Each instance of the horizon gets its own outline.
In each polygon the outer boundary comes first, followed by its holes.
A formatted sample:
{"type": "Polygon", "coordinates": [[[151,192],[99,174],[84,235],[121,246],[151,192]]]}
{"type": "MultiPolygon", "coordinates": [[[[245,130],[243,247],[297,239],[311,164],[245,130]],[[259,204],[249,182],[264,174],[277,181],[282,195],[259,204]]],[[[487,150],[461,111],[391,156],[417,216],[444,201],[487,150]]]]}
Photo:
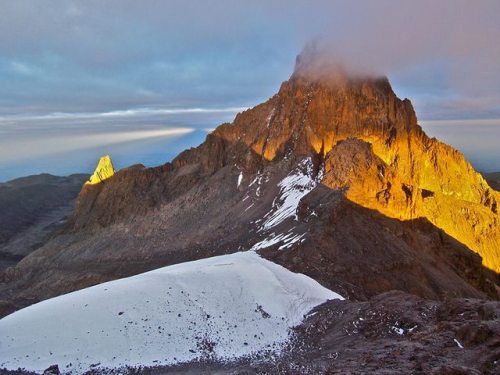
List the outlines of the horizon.
{"type": "MultiPolygon", "coordinates": [[[[0,148],[0,183],[7,182],[18,178],[46,173],[59,176],[67,176],[73,174],[92,174],[100,157],[109,153],[117,170],[141,163],[147,167],[156,167],[169,162],[184,150],[197,146],[204,142],[207,134],[224,122],[232,122],[233,112],[229,109],[221,109],[208,112],[220,119],[216,124],[213,120],[203,121],[190,117],[184,119],[184,127],[157,128],[154,121],[145,129],[141,130],[104,133],[100,132],[90,135],[75,131],[72,135],[64,137],[51,137],[41,141],[20,140],[12,143],[12,137],[7,147],[0,148]],[[35,160],[19,158],[16,150],[24,143],[23,147],[29,148],[35,145],[42,145],[45,143],[52,148],[52,152],[35,160]],[[67,139],[71,140],[78,139],[79,147],[71,146],[69,150],[63,150],[67,139]],[[91,144],[90,142],[97,140],[104,136],[102,143],[91,144]]],[[[434,137],[458,150],[479,173],[489,173],[500,172],[498,144],[500,137],[500,119],[474,119],[470,120],[448,120],[418,121],[429,137],[434,137]]],[[[206,114],[202,110],[195,114],[206,114]]]]}

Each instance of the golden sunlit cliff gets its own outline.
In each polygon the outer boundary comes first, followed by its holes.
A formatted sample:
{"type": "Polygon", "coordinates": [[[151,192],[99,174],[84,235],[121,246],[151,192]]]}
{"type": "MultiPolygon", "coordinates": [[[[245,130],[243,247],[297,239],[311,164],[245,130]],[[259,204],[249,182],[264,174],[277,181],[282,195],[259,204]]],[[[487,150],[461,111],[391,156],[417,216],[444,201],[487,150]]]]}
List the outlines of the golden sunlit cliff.
{"type": "Polygon", "coordinates": [[[319,79],[304,69],[296,69],[290,80],[282,84],[279,93],[266,102],[238,115],[233,124],[222,125],[213,132],[213,141],[207,140],[214,156],[224,147],[216,138],[232,143],[241,143],[268,161],[284,158],[287,154],[304,155],[313,152],[321,155],[325,160],[324,184],[335,189],[343,189],[348,199],[364,207],[375,209],[392,218],[407,220],[423,217],[480,255],[485,266],[500,272],[500,225],[497,207],[500,196],[466,160],[461,153],[433,138],[429,138],[418,124],[412,104],[408,99],[400,100],[395,94],[386,78],[352,77],[337,71],[327,80],[319,79]],[[349,156],[340,160],[335,158],[336,148],[346,139],[356,139],[367,143],[362,153],[355,147],[349,156]]]}

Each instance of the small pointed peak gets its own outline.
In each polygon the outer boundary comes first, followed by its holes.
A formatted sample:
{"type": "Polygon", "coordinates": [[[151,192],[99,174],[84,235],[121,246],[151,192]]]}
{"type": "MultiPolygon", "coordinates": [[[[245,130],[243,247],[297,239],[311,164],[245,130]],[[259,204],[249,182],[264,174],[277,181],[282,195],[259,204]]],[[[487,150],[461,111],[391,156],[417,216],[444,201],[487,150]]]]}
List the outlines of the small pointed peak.
{"type": "Polygon", "coordinates": [[[86,184],[90,185],[94,185],[100,183],[105,180],[113,176],[115,172],[110,155],[106,155],[101,157],[95,170],[92,175],[86,183],[86,184]]]}

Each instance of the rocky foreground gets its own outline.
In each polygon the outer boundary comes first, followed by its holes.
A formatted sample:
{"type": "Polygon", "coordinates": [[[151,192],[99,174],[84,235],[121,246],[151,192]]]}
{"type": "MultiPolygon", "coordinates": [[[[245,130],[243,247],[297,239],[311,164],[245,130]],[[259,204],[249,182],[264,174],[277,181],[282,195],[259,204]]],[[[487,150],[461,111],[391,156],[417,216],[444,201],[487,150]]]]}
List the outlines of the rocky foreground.
{"type": "Polygon", "coordinates": [[[500,306],[498,302],[470,299],[452,299],[440,302],[426,300],[400,292],[394,291],[379,295],[366,302],[336,301],[327,302],[308,314],[304,323],[294,330],[294,338],[281,357],[253,358],[242,362],[223,365],[211,363],[190,364],[173,368],[132,370],[131,373],[141,374],[192,373],[247,374],[431,374],[449,375],[496,374],[500,371],[500,306]]]}
{"type": "MultiPolygon", "coordinates": [[[[336,300],[325,303],[309,313],[302,324],[293,330],[293,339],[279,356],[274,353],[250,357],[234,362],[214,362],[209,355],[200,360],[187,364],[170,367],[125,368],[110,370],[90,370],[87,374],[237,374],[437,374],[445,375],[476,374],[497,374],[499,370],[500,352],[500,306],[498,302],[473,299],[451,299],[440,302],[426,300],[400,292],[394,291],[379,295],[366,302],[357,302],[336,300]]],[[[7,374],[34,374],[27,371],[3,371],[7,374]]],[[[54,366],[52,372],[57,373],[54,366]]]]}

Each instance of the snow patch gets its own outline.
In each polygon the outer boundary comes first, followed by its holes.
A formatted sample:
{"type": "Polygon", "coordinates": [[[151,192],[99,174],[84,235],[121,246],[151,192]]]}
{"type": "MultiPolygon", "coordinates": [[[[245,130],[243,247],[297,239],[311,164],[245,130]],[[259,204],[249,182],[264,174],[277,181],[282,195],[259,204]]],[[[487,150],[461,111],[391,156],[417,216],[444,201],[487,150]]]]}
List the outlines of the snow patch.
{"type": "Polygon", "coordinates": [[[301,199],[316,187],[318,181],[312,177],[313,173],[313,166],[311,158],[306,158],[299,163],[298,167],[281,181],[278,185],[280,189],[279,197],[273,203],[273,209],[265,216],[265,220],[261,227],[261,230],[268,230],[284,221],[286,219],[293,216],[297,220],[296,210],[301,199]]]}
{"type": "MultiPolygon", "coordinates": [[[[316,187],[323,177],[323,170],[320,170],[318,174],[314,177],[314,168],[312,159],[309,157],[302,160],[293,171],[280,181],[277,185],[280,188],[278,196],[273,201],[271,210],[261,219],[254,222],[258,227],[257,232],[269,233],[271,229],[277,226],[289,218],[298,219],[297,214],[297,209],[301,199],[316,187]]],[[[252,250],[258,250],[284,242],[278,249],[284,249],[291,248],[293,244],[303,242],[306,235],[305,233],[295,233],[290,229],[288,233],[276,234],[273,232],[264,239],[253,245],[252,250]]],[[[250,183],[249,187],[257,183],[257,188],[256,195],[259,196],[260,188],[263,176],[259,173],[255,179],[250,183]]],[[[313,215],[318,215],[313,211],[313,215]]]]}
{"type": "Polygon", "coordinates": [[[41,302],[14,313],[0,320],[0,368],[15,369],[19,367],[39,372],[56,363],[63,372],[82,373],[92,368],[112,368],[169,365],[201,359],[229,360],[271,349],[277,354],[289,338],[290,328],[298,325],[311,309],[329,299],[343,298],[304,275],[294,273],[249,251],[178,264],[135,276],[102,284],[41,302]]]}
{"type": "Polygon", "coordinates": [[[390,327],[392,331],[399,335],[404,335],[405,332],[403,328],[399,327],[399,323],[397,320],[394,325],[391,327],[390,327]]]}
{"type": "Polygon", "coordinates": [[[403,335],[404,333],[404,329],[394,326],[390,328],[395,332],[395,333],[399,335],[403,335]]]}
{"type": "Polygon", "coordinates": [[[456,339],[454,339],[455,342],[459,348],[464,349],[463,345],[456,339]]]}
{"type": "Polygon", "coordinates": [[[242,212],[245,212],[252,208],[254,205],[254,203],[251,203],[250,206],[249,206],[242,212]]]}
{"type": "Polygon", "coordinates": [[[241,187],[240,186],[243,178],[243,172],[240,172],[239,177],[238,175],[237,188],[241,187]]]}
{"type": "Polygon", "coordinates": [[[251,187],[255,185],[255,196],[260,198],[261,194],[261,188],[262,184],[268,182],[269,178],[269,176],[263,174],[259,171],[256,176],[251,182],[248,187],[250,188],[251,187]]]}
{"type": "Polygon", "coordinates": [[[306,233],[300,234],[296,234],[293,232],[285,234],[279,234],[271,233],[271,235],[263,240],[253,245],[252,250],[257,250],[269,247],[277,244],[282,242],[282,245],[278,248],[281,250],[289,248],[294,244],[304,239],[306,233]]]}

